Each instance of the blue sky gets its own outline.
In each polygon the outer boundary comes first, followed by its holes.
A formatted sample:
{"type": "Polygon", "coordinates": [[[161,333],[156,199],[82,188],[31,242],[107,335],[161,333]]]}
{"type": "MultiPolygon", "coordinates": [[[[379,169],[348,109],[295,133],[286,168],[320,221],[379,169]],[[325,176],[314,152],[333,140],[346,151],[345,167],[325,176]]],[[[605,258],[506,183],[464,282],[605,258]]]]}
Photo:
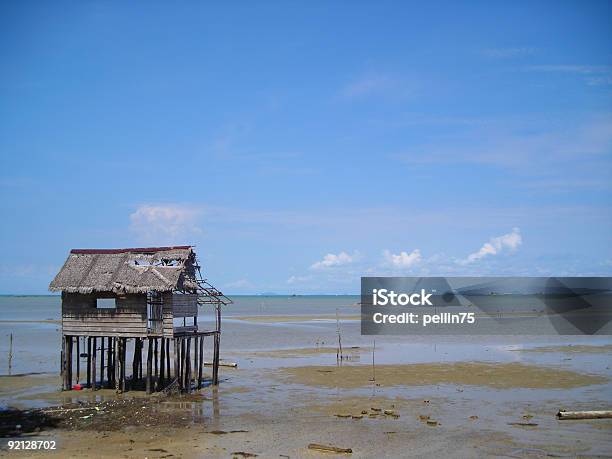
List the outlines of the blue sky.
{"type": "Polygon", "coordinates": [[[0,293],[43,293],[71,248],[195,244],[210,279],[227,292],[357,293],[360,275],[612,275],[612,3],[603,1],[455,2],[312,2],[191,2],[142,4],[121,2],[3,2],[0,6],[0,214],[0,293]]]}

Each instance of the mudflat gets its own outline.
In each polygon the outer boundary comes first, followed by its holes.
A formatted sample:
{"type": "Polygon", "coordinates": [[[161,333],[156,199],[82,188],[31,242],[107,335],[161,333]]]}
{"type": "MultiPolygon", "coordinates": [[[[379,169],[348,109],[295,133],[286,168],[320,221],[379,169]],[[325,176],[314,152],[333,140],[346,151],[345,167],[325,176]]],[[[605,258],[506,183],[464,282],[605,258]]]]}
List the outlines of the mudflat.
{"type": "Polygon", "coordinates": [[[383,386],[423,386],[443,384],[484,386],[501,389],[521,388],[542,389],[566,389],[606,383],[608,379],[601,376],[579,373],[562,369],[517,363],[455,362],[449,363],[407,364],[393,365],[329,365],[290,367],[281,369],[278,374],[293,383],[348,389],[371,386],[375,384],[383,386]]]}

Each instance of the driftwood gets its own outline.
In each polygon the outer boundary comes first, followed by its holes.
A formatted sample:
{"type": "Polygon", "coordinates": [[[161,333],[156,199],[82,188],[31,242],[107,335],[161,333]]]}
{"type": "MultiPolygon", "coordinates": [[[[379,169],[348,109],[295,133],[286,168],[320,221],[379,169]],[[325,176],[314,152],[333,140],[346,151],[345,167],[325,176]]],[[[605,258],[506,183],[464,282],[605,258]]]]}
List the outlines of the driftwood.
{"type": "Polygon", "coordinates": [[[333,446],[324,445],[312,443],[308,445],[308,449],[316,450],[321,451],[339,453],[346,453],[351,454],[353,449],[349,448],[341,448],[333,446]]]}
{"type": "Polygon", "coordinates": [[[557,414],[557,418],[560,420],[570,420],[593,419],[597,419],[612,418],[612,411],[608,410],[594,411],[570,411],[560,410],[557,414]]]}
{"type": "MultiPolygon", "coordinates": [[[[219,362],[219,366],[224,367],[228,367],[237,368],[238,364],[234,362],[219,362]]],[[[204,366],[212,366],[214,362],[206,361],[204,362],[204,366]]]]}

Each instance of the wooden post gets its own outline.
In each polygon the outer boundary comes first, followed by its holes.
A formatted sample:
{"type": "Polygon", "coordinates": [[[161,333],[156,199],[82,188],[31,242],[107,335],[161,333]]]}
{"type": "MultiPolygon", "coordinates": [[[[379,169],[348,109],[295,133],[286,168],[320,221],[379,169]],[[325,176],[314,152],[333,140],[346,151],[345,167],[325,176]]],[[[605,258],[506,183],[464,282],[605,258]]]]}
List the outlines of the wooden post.
{"type": "Polygon", "coordinates": [[[181,338],[181,351],[180,366],[181,378],[180,376],[181,383],[181,387],[183,390],[186,389],[185,382],[184,384],[186,369],[185,359],[186,353],[186,342],[185,338],[181,338]]]}
{"type": "Polygon", "coordinates": [[[62,383],[62,389],[65,390],[66,388],[66,375],[65,377],[66,371],[66,341],[64,336],[62,334],[62,348],[61,350],[60,371],[62,383]]]}
{"type": "Polygon", "coordinates": [[[91,337],[87,337],[87,387],[91,389],[91,337]]]}
{"type": "Polygon", "coordinates": [[[165,338],[162,337],[161,340],[160,364],[160,370],[158,384],[158,390],[162,389],[164,385],[165,373],[165,338]]]}
{"type": "Polygon", "coordinates": [[[166,372],[168,380],[170,380],[171,376],[170,369],[170,339],[166,337],[166,372]]]}
{"type": "Polygon", "coordinates": [[[219,350],[220,346],[221,318],[221,309],[219,305],[216,305],[216,332],[214,336],[213,365],[213,385],[218,385],[218,377],[220,354],[219,350]]]}
{"type": "Polygon", "coordinates": [[[118,383],[120,392],[123,392],[123,380],[124,376],[123,369],[124,368],[123,363],[123,339],[121,338],[116,338],[118,343],[118,368],[119,378],[118,383]]]}
{"type": "Polygon", "coordinates": [[[214,335],[213,350],[213,368],[212,381],[213,385],[218,385],[219,358],[219,334],[217,331],[214,335]]]}
{"type": "Polygon", "coordinates": [[[108,337],[107,345],[107,388],[111,388],[113,384],[112,378],[113,379],[112,375],[114,374],[113,369],[113,352],[112,337],[108,337]]]}
{"type": "Polygon", "coordinates": [[[63,384],[64,390],[70,390],[69,386],[68,363],[69,358],[68,343],[68,336],[64,336],[63,338],[65,351],[64,360],[64,375],[63,384]]]}
{"type": "Polygon", "coordinates": [[[100,342],[101,340],[100,360],[100,370],[101,388],[105,387],[104,386],[104,358],[105,360],[104,353],[105,349],[104,348],[104,337],[101,337],[100,342]]]}
{"type": "Polygon", "coordinates": [[[202,383],[202,371],[204,362],[203,357],[203,350],[204,336],[200,336],[199,351],[199,358],[198,379],[198,389],[201,389],[202,383]]]}
{"type": "Polygon", "coordinates": [[[72,335],[67,337],[68,343],[67,342],[68,356],[68,365],[67,374],[68,378],[67,385],[67,389],[70,390],[72,389],[72,375],[73,377],[72,370],[72,364],[73,356],[72,352],[73,348],[73,339],[72,335]]]}
{"type": "Polygon", "coordinates": [[[121,348],[122,352],[121,359],[121,364],[122,390],[124,393],[126,390],[126,357],[127,339],[125,338],[121,338],[122,344],[121,348]]]}
{"type": "Polygon", "coordinates": [[[120,392],[120,373],[119,375],[120,367],[119,363],[120,361],[120,344],[118,338],[113,339],[114,354],[113,363],[114,361],[113,370],[114,368],[113,375],[113,379],[116,392],[120,392]]]}
{"type": "Polygon", "coordinates": [[[77,337],[76,340],[76,352],[77,356],[76,363],[76,383],[79,384],[80,380],[80,343],[81,337],[77,337]]]}
{"type": "Polygon", "coordinates": [[[158,363],[158,355],[159,357],[158,350],[158,339],[154,337],[154,378],[157,379],[158,375],[159,368],[158,363]]]}
{"type": "Polygon", "coordinates": [[[199,350],[198,343],[198,336],[197,333],[194,337],[194,365],[193,369],[194,375],[194,384],[197,389],[198,364],[198,359],[199,355],[198,348],[199,350]]]}
{"type": "Polygon", "coordinates": [[[139,363],[138,362],[138,354],[140,343],[140,338],[135,338],[134,343],[134,350],[132,366],[132,387],[138,378],[139,363]]]}
{"type": "Polygon", "coordinates": [[[92,371],[92,388],[95,392],[96,388],[96,381],[97,377],[96,372],[96,368],[97,342],[97,338],[94,337],[92,341],[92,359],[91,363],[92,371]]]}
{"type": "Polygon", "coordinates": [[[180,387],[179,368],[179,353],[178,338],[174,338],[173,348],[174,356],[174,375],[175,377],[178,381],[180,387]]]}
{"type": "Polygon", "coordinates": [[[139,380],[142,381],[143,379],[143,359],[142,354],[144,346],[144,341],[142,338],[140,341],[138,353],[138,368],[139,380]]]}
{"type": "Polygon", "coordinates": [[[191,338],[189,337],[186,344],[186,355],[185,362],[186,360],[185,382],[185,387],[188,392],[191,392],[191,338]]]}
{"type": "Polygon", "coordinates": [[[148,337],[148,343],[147,366],[146,389],[146,393],[149,394],[151,393],[152,379],[152,352],[153,346],[152,339],[148,337]]]}

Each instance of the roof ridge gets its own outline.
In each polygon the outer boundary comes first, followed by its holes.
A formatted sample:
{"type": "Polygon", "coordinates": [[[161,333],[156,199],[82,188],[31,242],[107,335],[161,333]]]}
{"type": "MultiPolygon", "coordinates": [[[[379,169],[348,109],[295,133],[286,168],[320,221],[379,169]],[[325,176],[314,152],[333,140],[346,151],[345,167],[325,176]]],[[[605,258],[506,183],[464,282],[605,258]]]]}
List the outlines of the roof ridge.
{"type": "Polygon", "coordinates": [[[118,248],[114,249],[71,249],[70,254],[110,254],[133,253],[152,253],[165,251],[178,250],[184,250],[189,249],[194,247],[190,245],[184,246],[173,246],[151,247],[118,248]]]}

